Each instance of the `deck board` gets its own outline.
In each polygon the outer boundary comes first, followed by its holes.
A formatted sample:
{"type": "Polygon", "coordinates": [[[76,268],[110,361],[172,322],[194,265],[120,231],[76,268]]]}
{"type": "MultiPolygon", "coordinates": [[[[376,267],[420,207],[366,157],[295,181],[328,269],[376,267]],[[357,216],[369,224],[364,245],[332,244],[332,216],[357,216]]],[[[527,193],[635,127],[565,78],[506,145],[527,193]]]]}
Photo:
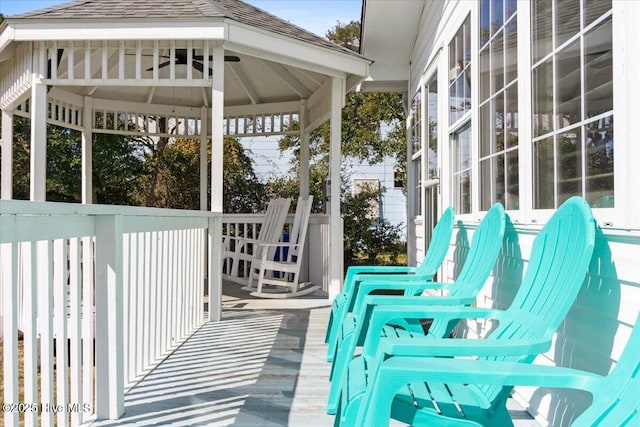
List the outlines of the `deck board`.
{"type": "MultiPolygon", "coordinates": [[[[313,426],[320,427],[333,425],[333,417],[325,414],[330,364],[325,361],[326,346],[323,341],[330,305],[326,298],[318,298],[318,294],[290,300],[272,300],[256,299],[237,289],[237,285],[226,285],[221,322],[206,323],[167,359],[148,375],[125,396],[125,416],[119,420],[94,422],[92,426],[134,425],[138,426],[165,425],[266,427],[271,426],[313,426]]],[[[515,424],[519,427],[538,426],[533,421],[519,418],[515,424]]],[[[395,422],[391,426],[403,425],[395,422]]]]}

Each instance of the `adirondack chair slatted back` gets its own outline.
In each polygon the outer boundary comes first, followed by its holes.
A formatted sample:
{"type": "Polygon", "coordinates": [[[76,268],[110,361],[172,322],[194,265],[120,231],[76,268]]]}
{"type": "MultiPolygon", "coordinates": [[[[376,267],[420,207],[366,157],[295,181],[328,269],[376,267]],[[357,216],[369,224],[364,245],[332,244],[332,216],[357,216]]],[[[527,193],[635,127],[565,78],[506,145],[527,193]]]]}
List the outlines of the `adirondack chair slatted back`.
{"type": "MultiPolygon", "coordinates": [[[[490,339],[542,339],[547,337],[550,339],[562,322],[577,296],[585,277],[595,243],[595,222],[588,204],[581,197],[572,197],[560,206],[534,240],[530,260],[518,292],[500,324],[490,334],[490,339]]],[[[510,357],[490,358],[490,360],[507,360],[532,362],[534,355],[523,357],[510,357]]],[[[487,386],[483,389],[488,396],[495,395],[502,387],[487,386]]]]}
{"type": "MultiPolygon", "coordinates": [[[[262,225],[259,231],[257,240],[260,242],[270,243],[280,241],[291,201],[289,198],[276,198],[269,202],[262,225]]],[[[258,245],[254,245],[253,257],[261,257],[264,246],[258,245]]],[[[277,248],[269,247],[268,259],[272,259],[277,248]]]]}
{"type": "Polygon", "coordinates": [[[597,388],[594,392],[592,403],[572,424],[578,426],[586,425],[597,427],[622,426],[640,426],[640,314],[637,319],[633,330],[627,342],[624,350],[612,372],[602,380],[602,386],[597,388]]]}
{"type": "Polygon", "coordinates": [[[432,234],[432,238],[429,244],[422,263],[414,272],[419,275],[435,275],[441,264],[449,248],[455,215],[454,209],[449,206],[443,213],[433,230],[432,234]]]}
{"type": "Polygon", "coordinates": [[[492,207],[485,215],[480,223],[473,236],[470,248],[463,266],[454,284],[450,289],[449,295],[454,296],[474,296],[478,294],[494,266],[502,245],[506,221],[504,209],[500,203],[496,203],[492,207]]]}

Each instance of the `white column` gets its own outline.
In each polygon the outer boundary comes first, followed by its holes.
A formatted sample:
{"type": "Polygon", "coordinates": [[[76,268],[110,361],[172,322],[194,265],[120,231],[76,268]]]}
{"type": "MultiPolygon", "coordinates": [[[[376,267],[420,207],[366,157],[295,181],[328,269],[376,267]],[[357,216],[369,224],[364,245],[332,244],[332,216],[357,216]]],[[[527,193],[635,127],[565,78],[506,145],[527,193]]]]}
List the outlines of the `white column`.
{"type": "Polygon", "coordinates": [[[1,162],[2,176],[2,187],[0,190],[0,199],[13,199],[13,116],[13,112],[8,110],[2,110],[2,158],[1,162]]]}
{"type": "Polygon", "coordinates": [[[41,79],[36,79],[33,84],[31,91],[31,101],[30,105],[31,113],[31,146],[30,169],[30,201],[46,201],[46,173],[47,131],[46,122],[47,100],[47,90],[46,86],[41,79]]]}
{"type": "Polygon", "coordinates": [[[300,197],[307,197],[309,194],[309,149],[310,135],[307,130],[308,118],[308,112],[306,108],[306,102],[304,99],[301,103],[299,124],[300,130],[300,150],[299,173],[300,186],[299,191],[300,197]]]}
{"type": "MultiPolygon", "coordinates": [[[[222,44],[217,44],[213,49],[212,55],[213,67],[212,85],[211,124],[212,152],[211,163],[211,211],[215,213],[223,213],[223,169],[224,137],[223,133],[224,103],[224,49],[222,44]]],[[[222,279],[221,274],[222,250],[221,246],[222,238],[222,221],[212,221],[210,225],[209,254],[210,258],[209,283],[209,320],[219,320],[222,291],[222,279]]]]}
{"type": "Polygon", "coordinates": [[[93,136],[92,132],[93,122],[93,105],[91,97],[84,97],[83,125],[82,136],[82,191],[82,204],[92,204],[93,202],[92,160],[92,142],[93,136]]]}
{"type": "Polygon", "coordinates": [[[208,178],[207,169],[208,162],[207,161],[207,148],[208,126],[208,109],[202,106],[200,118],[201,122],[200,137],[200,210],[207,211],[207,182],[208,178]]]}
{"type": "Polygon", "coordinates": [[[121,216],[115,215],[96,216],[96,256],[96,283],[95,287],[96,305],[95,323],[96,369],[96,414],[98,419],[116,419],[122,416],[124,412],[124,399],[123,306],[123,220],[121,216]]]}
{"type": "Polygon", "coordinates": [[[342,282],[343,244],[343,236],[341,222],[340,202],[341,172],[341,112],[344,95],[344,87],[345,83],[344,78],[340,78],[332,77],[331,94],[330,131],[330,173],[329,175],[331,183],[330,188],[330,233],[329,286],[328,292],[330,301],[341,291],[342,282]]]}

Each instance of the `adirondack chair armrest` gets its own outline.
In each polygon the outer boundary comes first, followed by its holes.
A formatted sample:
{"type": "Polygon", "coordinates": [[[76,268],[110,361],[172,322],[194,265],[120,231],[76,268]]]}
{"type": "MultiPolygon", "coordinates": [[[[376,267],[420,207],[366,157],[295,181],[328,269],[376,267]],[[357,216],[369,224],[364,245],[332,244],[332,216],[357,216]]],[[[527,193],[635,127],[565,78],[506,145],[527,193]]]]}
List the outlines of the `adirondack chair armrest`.
{"type": "Polygon", "coordinates": [[[416,282],[431,281],[433,277],[433,274],[425,274],[368,274],[356,275],[355,280],[361,284],[364,283],[374,283],[383,284],[397,281],[408,282],[416,282]]]}
{"type": "Polygon", "coordinates": [[[351,293],[354,286],[354,282],[357,275],[364,274],[410,274],[415,273],[416,267],[404,266],[349,266],[347,270],[344,281],[344,293],[351,293]]]}
{"type": "MultiPolygon", "coordinates": [[[[531,386],[555,388],[567,388],[586,391],[595,396],[598,389],[602,387],[603,377],[599,375],[567,368],[516,363],[434,357],[412,357],[398,356],[385,359],[378,364],[367,364],[367,393],[358,414],[357,425],[368,425],[377,420],[388,420],[390,416],[389,410],[396,390],[408,383],[430,383],[514,386],[531,386]]],[[[356,364],[360,361],[354,360],[356,364]]]]}
{"type": "Polygon", "coordinates": [[[379,352],[387,355],[432,357],[433,356],[459,356],[463,357],[476,356],[482,357],[501,356],[520,356],[544,353],[550,348],[551,344],[550,340],[508,340],[472,339],[426,338],[422,339],[402,338],[392,340],[382,339],[378,347],[379,352]],[[428,339],[428,344],[424,341],[428,339]]]}
{"type": "Polygon", "coordinates": [[[363,299],[363,304],[354,312],[358,319],[375,309],[377,313],[376,316],[387,316],[382,313],[394,313],[394,319],[399,317],[410,318],[434,318],[430,314],[433,310],[424,306],[463,306],[472,304],[477,299],[474,297],[463,297],[441,296],[432,297],[426,296],[395,296],[373,295],[366,295],[363,299]],[[385,310],[381,309],[385,306],[385,310]]]}
{"type": "MultiPolygon", "coordinates": [[[[370,312],[369,320],[363,347],[363,354],[374,354],[382,338],[382,331],[384,326],[395,319],[424,319],[431,318],[446,321],[460,319],[499,319],[504,312],[498,310],[470,307],[460,307],[462,298],[452,297],[437,297],[433,298],[423,297],[392,297],[392,299],[404,302],[406,304],[380,305],[367,305],[367,311],[363,316],[367,316],[370,312]],[[455,306],[442,306],[448,302],[455,306]],[[430,303],[433,306],[425,306],[430,303]]],[[[363,325],[367,323],[363,317],[357,317],[358,322],[356,338],[360,336],[363,325]]],[[[371,300],[377,300],[376,296],[372,296],[371,300]]]]}
{"type": "MultiPolygon", "coordinates": [[[[405,280],[409,277],[421,277],[417,275],[415,276],[406,276],[400,280],[393,279],[393,281],[386,280],[368,280],[360,283],[355,292],[355,302],[353,306],[353,312],[359,311],[362,307],[366,305],[369,297],[374,297],[379,296],[383,298],[394,298],[377,295],[370,295],[371,292],[377,290],[393,290],[404,291],[405,296],[412,297],[416,297],[426,289],[431,289],[429,283],[425,283],[426,278],[417,281],[409,280],[405,280]]],[[[440,289],[441,287],[435,286],[434,289],[440,289]]]]}
{"type": "Polygon", "coordinates": [[[383,361],[377,374],[397,379],[406,382],[415,381],[453,383],[485,385],[530,386],[584,390],[592,393],[600,387],[604,377],[598,374],[562,367],[536,365],[508,362],[430,357],[410,357],[400,356],[390,358],[383,361]]]}

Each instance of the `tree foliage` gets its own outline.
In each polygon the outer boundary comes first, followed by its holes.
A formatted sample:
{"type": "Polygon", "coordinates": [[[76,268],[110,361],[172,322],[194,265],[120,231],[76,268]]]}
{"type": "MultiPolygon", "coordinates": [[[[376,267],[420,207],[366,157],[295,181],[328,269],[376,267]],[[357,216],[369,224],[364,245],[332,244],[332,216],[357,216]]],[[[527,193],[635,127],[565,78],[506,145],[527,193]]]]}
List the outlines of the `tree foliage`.
{"type": "MultiPolygon", "coordinates": [[[[342,154],[345,164],[354,159],[371,164],[379,163],[386,157],[395,157],[398,168],[402,173],[406,166],[406,147],[405,112],[401,95],[390,93],[348,93],[342,113],[342,154]]],[[[353,195],[348,187],[345,175],[341,179],[342,184],[341,208],[344,220],[344,253],[346,266],[356,263],[363,258],[376,263],[382,262],[378,255],[385,252],[397,255],[401,249],[398,242],[400,237],[400,227],[391,225],[386,219],[372,218],[369,214],[371,206],[379,202],[383,189],[372,189],[353,195]]],[[[330,123],[326,122],[310,135],[310,191],[317,200],[324,200],[324,186],[329,174],[329,157],[330,123]]],[[[327,33],[327,38],[336,43],[351,49],[359,46],[360,24],[356,20],[345,24],[338,22],[336,26],[327,33]]],[[[280,151],[292,150],[294,154],[292,161],[295,170],[299,167],[300,139],[294,134],[283,137],[279,142],[280,151]]],[[[297,180],[289,178],[289,185],[283,185],[284,178],[273,185],[277,189],[290,188],[297,185],[297,180]]],[[[292,123],[291,129],[298,129],[298,123],[292,123]]]]}

